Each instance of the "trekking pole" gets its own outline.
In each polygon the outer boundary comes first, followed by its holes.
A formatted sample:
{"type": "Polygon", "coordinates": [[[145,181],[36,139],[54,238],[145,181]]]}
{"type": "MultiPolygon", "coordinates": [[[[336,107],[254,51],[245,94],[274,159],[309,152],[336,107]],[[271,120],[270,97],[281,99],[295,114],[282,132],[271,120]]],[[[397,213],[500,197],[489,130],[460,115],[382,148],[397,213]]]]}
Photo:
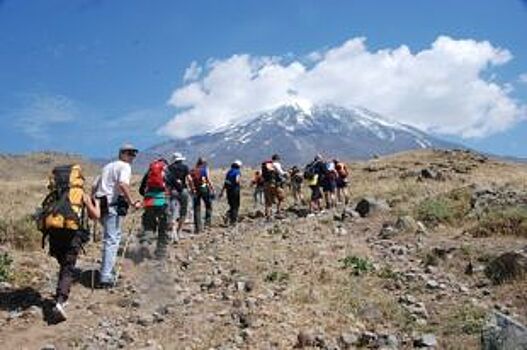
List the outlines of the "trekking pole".
{"type": "Polygon", "coordinates": [[[118,261],[117,266],[116,272],[113,284],[114,288],[115,287],[121,271],[122,265],[123,260],[124,260],[133,231],[133,230],[135,226],[137,217],[134,216],[132,219],[132,223],[131,225],[132,227],[130,231],[127,235],[125,241],[125,242],[121,256],[118,261]]]}
{"type": "MultiPolygon", "coordinates": [[[[96,258],[97,257],[93,256],[92,260],[91,279],[91,291],[93,294],[95,287],[95,269],[96,268],[92,267],[96,265],[96,258]]],[[[96,220],[93,225],[93,241],[94,243],[98,241],[96,239],[97,231],[97,223],[98,221],[96,220]]]]}

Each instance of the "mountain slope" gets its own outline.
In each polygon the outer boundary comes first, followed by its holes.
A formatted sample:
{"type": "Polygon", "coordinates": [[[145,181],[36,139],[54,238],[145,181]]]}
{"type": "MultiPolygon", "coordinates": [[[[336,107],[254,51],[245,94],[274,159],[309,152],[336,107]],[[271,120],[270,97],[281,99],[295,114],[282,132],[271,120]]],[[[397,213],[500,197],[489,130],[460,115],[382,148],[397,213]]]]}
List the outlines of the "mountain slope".
{"type": "Polygon", "coordinates": [[[281,154],[285,162],[290,164],[307,162],[317,153],[348,159],[366,159],[375,154],[389,154],[412,149],[427,148],[446,148],[454,146],[436,139],[412,127],[388,120],[377,114],[360,107],[349,109],[331,105],[315,106],[311,108],[304,108],[298,105],[285,105],[274,110],[260,114],[247,121],[231,124],[207,133],[185,139],[169,141],[146,150],[141,157],[143,161],[156,155],[166,155],[175,151],[183,152],[189,159],[194,160],[201,154],[217,165],[226,165],[237,157],[249,164],[256,164],[275,153],[281,154]]]}

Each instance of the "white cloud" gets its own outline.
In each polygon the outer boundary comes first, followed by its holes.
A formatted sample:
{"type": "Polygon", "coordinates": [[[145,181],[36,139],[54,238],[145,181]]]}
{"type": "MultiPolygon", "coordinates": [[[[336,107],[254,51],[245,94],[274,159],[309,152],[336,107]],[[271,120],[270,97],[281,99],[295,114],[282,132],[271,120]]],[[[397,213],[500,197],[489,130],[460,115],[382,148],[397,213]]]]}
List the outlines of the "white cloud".
{"type": "Polygon", "coordinates": [[[194,61],[185,74],[185,80],[193,80],[174,91],[168,103],[178,109],[178,114],[159,131],[174,137],[183,137],[207,131],[227,123],[245,118],[259,111],[273,108],[297,98],[315,103],[330,103],[346,106],[360,105],[381,113],[398,121],[439,133],[470,137],[480,137],[505,130],[524,117],[527,108],[510,97],[511,89],[483,76],[494,66],[503,65],[512,59],[511,52],[495,47],[487,41],[458,40],[442,36],[436,39],[428,49],[413,53],[404,45],[396,48],[371,51],[366,47],[365,38],[353,38],[337,47],[311,53],[305,57],[293,60],[288,57],[256,57],[248,55],[235,55],[227,59],[209,61],[202,69],[194,61]]]}
{"type": "Polygon", "coordinates": [[[186,82],[193,81],[199,79],[200,76],[202,72],[202,67],[198,65],[197,61],[193,61],[190,66],[186,69],[184,74],[183,81],[186,82]]]}
{"type": "Polygon", "coordinates": [[[523,83],[527,84],[527,73],[524,73],[519,76],[519,80],[522,84],[523,83]]]}
{"type": "Polygon", "coordinates": [[[24,97],[24,105],[19,109],[10,113],[16,127],[23,131],[27,135],[35,139],[47,139],[49,129],[55,125],[72,122],[76,120],[80,115],[79,109],[75,102],[63,95],[45,95],[31,94],[24,97]]]}

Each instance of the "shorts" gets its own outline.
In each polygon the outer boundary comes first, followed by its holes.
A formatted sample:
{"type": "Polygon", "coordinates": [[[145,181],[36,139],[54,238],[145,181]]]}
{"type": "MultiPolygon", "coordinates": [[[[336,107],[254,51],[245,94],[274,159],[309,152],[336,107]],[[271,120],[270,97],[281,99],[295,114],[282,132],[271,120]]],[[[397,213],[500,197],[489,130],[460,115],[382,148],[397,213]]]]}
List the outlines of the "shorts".
{"type": "Polygon", "coordinates": [[[341,189],[347,187],[348,183],[348,180],[345,178],[338,178],[336,181],[336,185],[337,189],[341,189]]]}
{"type": "Polygon", "coordinates": [[[172,191],[171,195],[170,204],[170,209],[171,217],[173,221],[177,220],[179,217],[185,219],[187,214],[188,209],[189,197],[189,191],[185,188],[180,192],[176,191],[172,191]],[[176,209],[179,207],[179,210],[176,209]]]}
{"type": "Polygon", "coordinates": [[[314,185],[316,186],[310,186],[311,192],[311,201],[316,201],[322,198],[322,194],[320,188],[321,187],[314,185]]]}
{"type": "Polygon", "coordinates": [[[264,185],[264,192],[265,204],[268,206],[274,205],[276,201],[282,202],[285,198],[285,195],[284,190],[280,187],[273,183],[268,183],[264,185]]]}
{"type": "Polygon", "coordinates": [[[324,181],[322,184],[323,191],[326,192],[334,193],[336,189],[336,181],[332,180],[328,181],[324,181]]]}

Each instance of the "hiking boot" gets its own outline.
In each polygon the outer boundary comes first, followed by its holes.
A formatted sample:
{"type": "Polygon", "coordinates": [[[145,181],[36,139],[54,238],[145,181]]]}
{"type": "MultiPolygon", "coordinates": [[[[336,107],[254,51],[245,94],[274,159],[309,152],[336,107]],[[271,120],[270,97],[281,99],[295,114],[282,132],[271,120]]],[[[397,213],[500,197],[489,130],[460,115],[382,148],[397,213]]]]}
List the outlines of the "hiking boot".
{"type": "Polygon", "coordinates": [[[63,303],[57,302],[53,308],[53,313],[58,321],[63,321],[67,320],[67,315],[65,311],[65,309],[66,303],[63,303]]]}

